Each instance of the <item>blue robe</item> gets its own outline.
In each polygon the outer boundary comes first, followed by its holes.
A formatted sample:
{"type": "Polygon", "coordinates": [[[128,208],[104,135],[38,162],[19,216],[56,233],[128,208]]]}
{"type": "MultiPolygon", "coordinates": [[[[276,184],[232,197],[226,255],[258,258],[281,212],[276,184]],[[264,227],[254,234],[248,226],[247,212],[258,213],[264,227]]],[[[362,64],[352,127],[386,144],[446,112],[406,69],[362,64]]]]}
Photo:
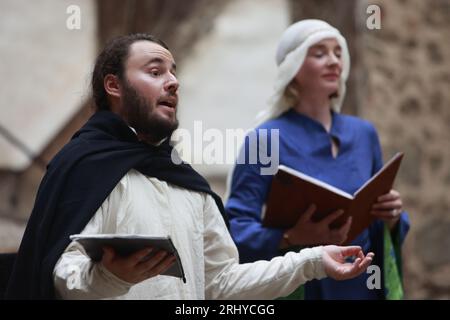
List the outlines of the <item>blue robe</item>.
{"type": "MultiPolygon", "coordinates": [[[[377,133],[372,124],[359,118],[332,112],[332,123],[330,132],[326,131],[322,124],[291,109],[275,119],[269,120],[257,128],[256,135],[261,138],[259,129],[268,129],[267,150],[271,151],[271,129],[279,129],[279,163],[287,166],[316,178],[352,194],[356,191],[375,173],[382,167],[382,153],[377,133]],[[331,137],[338,141],[339,149],[337,157],[333,158],[331,148],[331,137]]],[[[259,163],[252,164],[247,161],[245,164],[236,164],[233,172],[229,198],[225,208],[230,220],[230,231],[240,253],[240,259],[243,263],[258,260],[268,260],[280,254],[279,246],[284,230],[271,228],[266,228],[261,225],[261,212],[269,191],[273,175],[260,175],[260,168],[270,166],[259,163]]],[[[330,278],[308,282],[305,287],[305,299],[385,299],[385,288],[369,290],[366,283],[370,274],[364,273],[354,279],[343,281],[336,281],[330,278]]],[[[351,243],[361,246],[365,253],[372,251],[376,254],[373,263],[383,268],[383,246],[384,224],[381,220],[377,220],[351,243]]],[[[400,247],[409,229],[409,223],[407,215],[404,211],[393,234],[394,244],[400,247]]],[[[251,148],[247,137],[241,152],[249,152],[251,148]]]]}

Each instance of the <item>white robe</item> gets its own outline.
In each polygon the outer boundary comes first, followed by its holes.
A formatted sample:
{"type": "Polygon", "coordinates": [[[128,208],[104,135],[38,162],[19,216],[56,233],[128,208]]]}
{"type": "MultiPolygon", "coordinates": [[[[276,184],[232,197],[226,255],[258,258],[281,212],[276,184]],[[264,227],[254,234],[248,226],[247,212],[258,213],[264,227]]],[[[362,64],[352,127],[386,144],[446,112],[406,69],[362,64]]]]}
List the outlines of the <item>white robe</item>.
{"type": "Polygon", "coordinates": [[[83,230],[82,234],[118,233],[123,234],[143,234],[153,236],[170,236],[179,253],[185,273],[187,283],[178,278],[167,276],[156,276],[134,285],[120,279],[103,267],[101,263],[92,263],[77,242],[71,242],[56,264],[54,270],[54,281],[57,297],[64,299],[272,299],[289,294],[300,285],[312,279],[320,279],[326,276],[322,264],[322,246],[286,254],[268,261],[258,261],[253,263],[239,264],[238,251],[230,236],[213,198],[208,194],[187,190],[154,178],[145,176],[135,170],[130,170],[120,181],[83,230]]]}

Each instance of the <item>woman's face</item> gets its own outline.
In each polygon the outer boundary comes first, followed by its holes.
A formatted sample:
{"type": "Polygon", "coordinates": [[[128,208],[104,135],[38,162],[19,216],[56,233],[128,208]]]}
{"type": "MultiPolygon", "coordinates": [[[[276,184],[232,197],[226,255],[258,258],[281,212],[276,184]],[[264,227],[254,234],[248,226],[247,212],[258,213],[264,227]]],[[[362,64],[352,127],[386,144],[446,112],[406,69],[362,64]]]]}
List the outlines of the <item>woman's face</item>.
{"type": "Polygon", "coordinates": [[[338,90],[340,77],[342,70],[342,65],[341,48],[335,38],[329,38],[321,41],[310,47],[308,51],[303,64],[296,76],[294,80],[300,95],[304,92],[313,93],[321,93],[329,95],[336,93],[338,90]]]}

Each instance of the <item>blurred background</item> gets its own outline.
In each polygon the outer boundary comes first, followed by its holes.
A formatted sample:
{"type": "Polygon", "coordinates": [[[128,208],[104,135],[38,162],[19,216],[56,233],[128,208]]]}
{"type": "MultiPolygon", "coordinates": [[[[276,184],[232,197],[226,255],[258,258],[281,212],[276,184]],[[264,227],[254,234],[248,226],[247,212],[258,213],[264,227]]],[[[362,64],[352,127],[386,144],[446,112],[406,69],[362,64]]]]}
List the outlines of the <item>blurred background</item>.
{"type": "MultiPolygon", "coordinates": [[[[315,18],[326,20],[340,30],[348,41],[352,62],[347,94],[343,109],[344,113],[356,115],[373,122],[378,129],[386,161],[398,150],[406,153],[395,188],[402,193],[405,209],[409,212],[412,226],[405,243],[403,254],[406,299],[450,299],[450,109],[447,105],[450,101],[450,0],[380,0],[376,1],[354,0],[128,0],[42,0],[38,1],[2,0],[0,4],[0,218],[0,252],[15,252],[18,247],[47,163],[92,114],[89,81],[95,57],[106,41],[117,35],[135,32],[148,32],[164,40],[172,51],[179,67],[178,74],[181,85],[179,111],[180,127],[193,131],[195,121],[202,121],[203,130],[216,128],[225,134],[225,129],[248,129],[254,125],[255,114],[267,105],[275,78],[275,51],[279,38],[286,27],[298,19],[315,18]],[[369,5],[377,5],[381,12],[380,29],[369,29],[367,22],[373,12],[367,12],[369,5]]],[[[227,174],[231,167],[226,164],[194,165],[204,175],[219,194],[225,195],[227,174]]]]}

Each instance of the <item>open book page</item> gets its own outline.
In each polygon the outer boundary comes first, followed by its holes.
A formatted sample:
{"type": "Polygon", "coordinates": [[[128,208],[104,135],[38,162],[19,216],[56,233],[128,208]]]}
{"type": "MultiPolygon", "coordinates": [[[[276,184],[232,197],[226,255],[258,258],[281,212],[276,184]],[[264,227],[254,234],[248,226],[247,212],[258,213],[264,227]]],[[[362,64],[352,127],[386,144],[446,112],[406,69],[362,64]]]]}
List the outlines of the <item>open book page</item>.
{"type": "MultiPolygon", "coordinates": [[[[299,218],[308,208],[311,204],[315,204],[317,209],[311,218],[316,222],[338,209],[347,209],[353,200],[352,196],[328,185],[330,187],[323,187],[324,184],[317,180],[288,168],[286,169],[280,166],[280,170],[274,176],[266,203],[266,210],[263,216],[263,226],[275,228],[287,228],[291,227],[297,222],[299,218]]],[[[342,220],[337,223],[342,223],[342,220]]]]}
{"type": "Polygon", "coordinates": [[[389,192],[392,188],[394,181],[400,165],[403,155],[402,153],[398,153],[366,183],[355,193],[355,197],[349,209],[349,213],[353,218],[351,230],[349,231],[348,240],[353,239],[361,233],[365,229],[374,222],[376,218],[370,213],[373,205],[377,200],[378,197],[389,192]]]}
{"type": "Polygon", "coordinates": [[[383,167],[355,192],[355,197],[370,184],[375,180],[380,178],[380,177],[384,172],[390,168],[394,167],[395,172],[393,176],[394,179],[397,172],[397,171],[404,154],[402,153],[396,153],[383,167]]]}
{"type": "Polygon", "coordinates": [[[340,195],[349,199],[354,199],[353,195],[350,194],[331,185],[327,183],[314,178],[305,174],[283,165],[279,165],[279,170],[282,170],[302,179],[328,190],[340,195]]]}
{"type": "Polygon", "coordinates": [[[82,234],[70,235],[71,240],[76,241],[82,245],[87,255],[95,262],[97,262],[101,260],[103,253],[103,247],[107,246],[113,248],[118,255],[123,256],[127,256],[145,248],[151,247],[155,249],[146,257],[142,260],[144,261],[148,260],[160,250],[166,251],[172,254],[176,257],[176,261],[163,275],[179,277],[185,282],[184,272],[178,252],[169,236],[153,236],[130,234],[94,234],[90,235],[82,234]]]}

